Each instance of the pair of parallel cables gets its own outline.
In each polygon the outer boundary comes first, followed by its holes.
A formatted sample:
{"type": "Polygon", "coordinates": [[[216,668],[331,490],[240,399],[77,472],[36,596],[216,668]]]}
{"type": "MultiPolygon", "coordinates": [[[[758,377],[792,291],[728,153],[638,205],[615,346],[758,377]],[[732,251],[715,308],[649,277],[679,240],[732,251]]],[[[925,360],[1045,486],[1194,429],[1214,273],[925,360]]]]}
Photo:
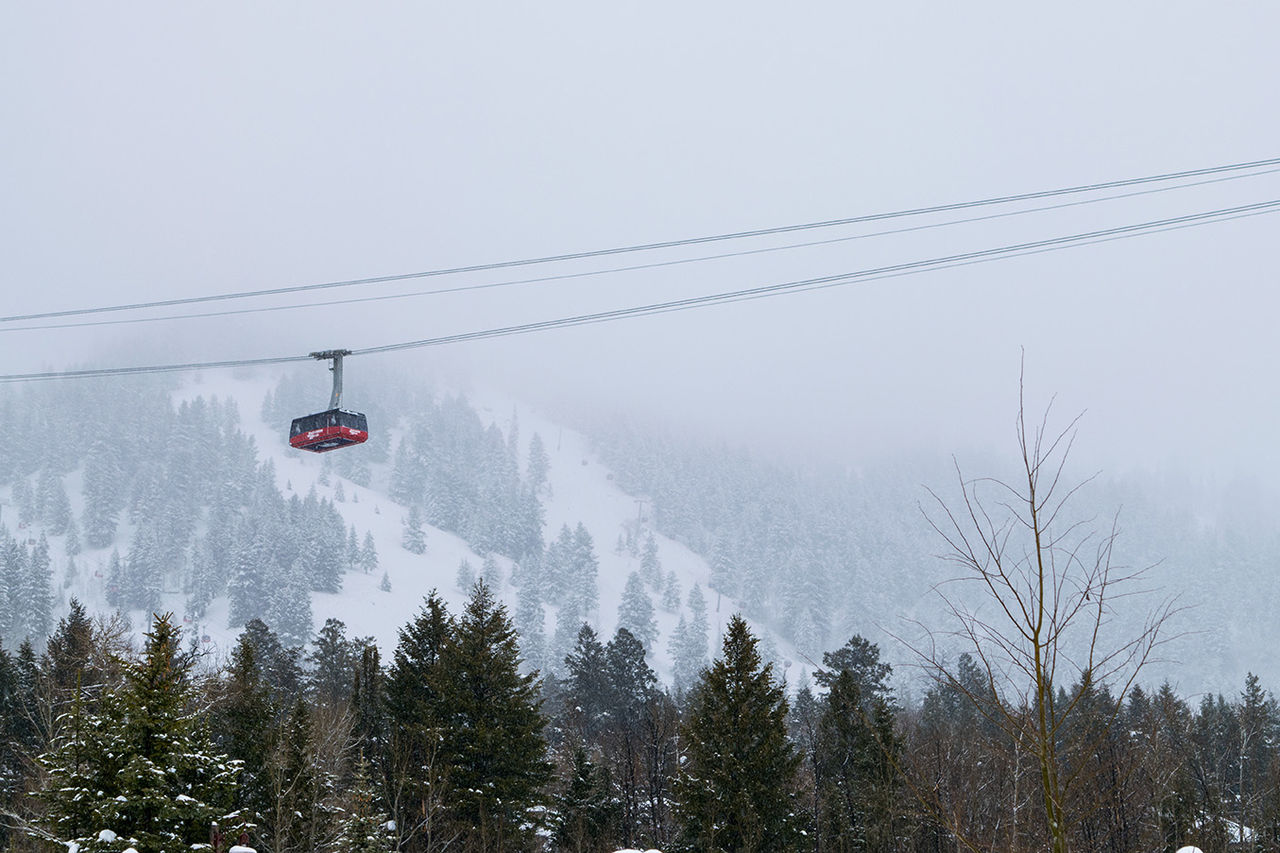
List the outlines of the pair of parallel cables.
{"type": "MultiPolygon", "coordinates": [[[[792,225],[401,274],[153,301],[34,313],[0,317],[0,333],[214,317],[434,295],[513,286],[655,268],[829,244],[1053,210],[1266,175],[1280,171],[1280,157],[1100,183],[792,225]],[[587,271],[442,288],[426,291],[234,310],[149,317],[47,323],[77,317],[301,293],[534,266],[756,238],[1001,205],[1190,179],[1200,180],[1096,198],[829,239],[587,271]],[[42,320],[41,325],[7,325],[42,320]]],[[[836,274],[526,323],[351,350],[353,356],[439,346],[695,309],[866,282],[1089,245],[1279,212],[1280,199],[1272,200],[1028,242],[836,274]]],[[[0,384],[64,378],[86,378],[276,364],[312,360],[310,354],[264,358],[0,375],[0,384]]]]}

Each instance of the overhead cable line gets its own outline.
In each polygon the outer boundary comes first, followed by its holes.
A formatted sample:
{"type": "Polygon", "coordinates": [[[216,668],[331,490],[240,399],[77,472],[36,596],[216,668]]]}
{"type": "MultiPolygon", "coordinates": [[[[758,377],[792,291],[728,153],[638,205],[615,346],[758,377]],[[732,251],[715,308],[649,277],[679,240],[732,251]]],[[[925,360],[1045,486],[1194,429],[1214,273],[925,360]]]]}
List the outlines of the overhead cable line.
{"type": "MultiPolygon", "coordinates": [[[[517,335],[557,328],[563,328],[659,314],[869,281],[1088,245],[1271,213],[1280,212],[1280,199],[1071,235],[828,276],[762,286],[549,320],[352,350],[351,356],[375,354],[517,335]]],[[[0,375],[0,384],[56,379],[97,377],[278,364],[312,360],[310,355],[301,355],[185,364],[89,369],[72,371],[0,375]]]]}
{"type": "Polygon", "coordinates": [[[1280,211],[1280,199],[1265,202],[1078,234],[847,273],[743,289],[570,317],[487,330],[353,350],[353,355],[373,354],[476,340],[676,311],[784,294],[943,268],[981,261],[1065,248],[1184,227],[1280,211]]]}
{"type": "Polygon", "coordinates": [[[1280,166],[1280,157],[1260,160],[1047,190],[836,219],[618,247],[391,275],[340,280],[320,283],[86,308],[23,314],[0,317],[0,323],[46,319],[204,303],[418,279],[584,259],[790,233],[1025,201],[1217,174],[1280,166]]]}
{"type": "Polygon", "coordinates": [[[427,290],[240,309],[147,317],[121,318],[23,326],[0,327],[0,334],[11,332],[53,330],[135,324],[190,319],[205,319],[344,305],[360,304],[470,292],[639,271],[843,243],[1052,211],[1162,193],[1277,173],[1279,168],[1242,175],[1232,175],[1194,182],[1017,210],[805,242],[608,268],[519,279],[438,288],[427,290]]]}

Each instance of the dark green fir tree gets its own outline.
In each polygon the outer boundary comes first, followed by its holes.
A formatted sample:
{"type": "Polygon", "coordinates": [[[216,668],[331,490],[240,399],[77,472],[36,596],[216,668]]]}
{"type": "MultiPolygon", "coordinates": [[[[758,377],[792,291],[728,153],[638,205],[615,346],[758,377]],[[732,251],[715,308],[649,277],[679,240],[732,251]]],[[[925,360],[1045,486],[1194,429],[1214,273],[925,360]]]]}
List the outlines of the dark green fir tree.
{"type": "Polygon", "coordinates": [[[736,615],[730,620],[723,643],[723,651],[693,690],[680,738],[685,750],[684,770],[675,783],[676,814],[686,846],[697,851],[783,851],[799,849],[801,826],[794,789],[799,760],[786,733],[787,703],[782,687],[774,680],[772,665],[762,663],[755,639],[742,617],[736,615]]]}
{"type": "Polygon", "coordinates": [[[506,612],[486,586],[479,584],[440,652],[439,702],[448,715],[441,747],[445,766],[449,768],[446,801],[464,849],[521,849],[532,841],[531,834],[541,821],[542,790],[552,774],[542,733],[545,721],[540,709],[539,686],[533,675],[521,675],[516,634],[506,612]]]}
{"type": "Polygon", "coordinates": [[[39,828],[64,843],[74,843],[85,853],[118,852],[131,845],[140,850],[183,850],[206,841],[211,820],[230,826],[237,822],[229,813],[241,764],[215,751],[191,708],[194,690],[191,680],[192,659],[181,652],[179,632],[165,615],[154,620],[140,659],[126,663],[122,688],[104,697],[99,712],[91,712],[79,703],[70,710],[50,751],[39,759],[48,776],[38,794],[46,807],[39,828]]]}

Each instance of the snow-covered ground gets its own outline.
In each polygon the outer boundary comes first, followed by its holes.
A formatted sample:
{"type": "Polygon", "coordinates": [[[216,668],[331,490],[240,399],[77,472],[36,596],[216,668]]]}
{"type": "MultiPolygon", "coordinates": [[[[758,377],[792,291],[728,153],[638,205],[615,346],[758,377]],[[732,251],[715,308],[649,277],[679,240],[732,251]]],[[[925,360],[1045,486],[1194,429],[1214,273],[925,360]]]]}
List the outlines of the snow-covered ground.
{"type": "MultiPolygon", "coordinates": [[[[387,497],[389,464],[376,465],[370,487],[359,486],[330,472],[328,485],[319,484],[325,456],[290,449],[285,435],[261,421],[263,396],[276,385],[276,374],[221,371],[193,377],[175,396],[179,400],[203,396],[235,399],[241,415],[241,428],[255,439],[260,460],[273,459],[280,491],[304,496],[314,487],[321,496],[334,498],[340,485],[345,501],[335,504],[348,526],[354,524],[360,537],[372,532],[379,559],[379,572],[346,574],[341,594],[312,593],[313,625],[316,630],[330,617],[343,620],[351,637],[372,636],[386,655],[396,646],[398,630],[416,614],[425,596],[434,588],[446,599],[452,612],[461,612],[467,594],[456,586],[457,567],[464,558],[479,572],[484,557],[451,533],[427,526],[427,552],[418,556],[401,547],[406,508],[387,497]],[[383,570],[390,581],[390,593],[379,589],[383,570]]],[[[544,497],[546,541],[554,540],[562,525],[584,524],[593,538],[599,563],[599,607],[590,617],[593,626],[606,640],[616,628],[618,607],[628,575],[639,568],[639,559],[614,548],[626,526],[645,525],[650,507],[619,489],[612,473],[594,456],[585,437],[552,421],[520,402],[494,393],[472,390],[467,395],[484,420],[508,432],[512,411],[517,413],[522,455],[535,431],[541,436],[550,461],[550,494],[544,497]]],[[[663,572],[675,571],[684,601],[694,583],[700,584],[706,598],[711,631],[708,654],[715,656],[721,631],[735,607],[708,588],[709,570],[705,561],[682,545],[655,533],[663,572]]],[[[84,552],[76,559],[80,571],[65,589],[60,575],[66,564],[60,541],[51,540],[61,598],[58,616],[65,612],[70,595],[76,595],[91,610],[106,610],[104,579],[111,549],[84,552]]],[[[206,648],[219,657],[230,649],[239,630],[227,628],[227,600],[216,598],[205,617],[197,622],[185,614],[185,595],[177,589],[164,592],[162,605],[183,621],[185,630],[207,639],[206,648]]],[[[652,596],[660,635],[651,652],[651,664],[665,681],[669,676],[668,642],[679,614],[664,612],[656,595],[652,596]]],[[[510,584],[511,561],[498,557],[504,575],[498,596],[514,611],[516,589],[510,584]]],[[[65,485],[78,515],[82,510],[79,471],[69,476],[65,485]]],[[[373,424],[371,441],[384,441],[392,451],[397,431],[387,425],[373,424]]],[[[132,531],[123,517],[115,547],[126,554],[132,531]]],[[[139,611],[130,614],[135,626],[142,627],[149,616],[139,611]]],[[[554,608],[547,607],[547,634],[554,630],[554,608]]],[[[774,640],[782,653],[795,660],[787,644],[774,640]]],[[[348,448],[334,453],[361,453],[362,448],[348,448]]],[[[792,685],[799,673],[787,672],[792,685]]]]}

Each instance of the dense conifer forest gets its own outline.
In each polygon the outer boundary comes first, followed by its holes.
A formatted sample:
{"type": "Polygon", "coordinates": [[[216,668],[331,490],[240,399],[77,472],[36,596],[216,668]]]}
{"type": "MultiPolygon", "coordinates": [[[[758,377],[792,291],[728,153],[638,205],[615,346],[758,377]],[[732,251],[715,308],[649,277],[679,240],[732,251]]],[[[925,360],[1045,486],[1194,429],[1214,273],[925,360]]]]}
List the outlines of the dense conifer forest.
{"type": "MultiPolygon", "coordinates": [[[[597,443],[624,490],[642,497],[653,526],[630,525],[602,543],[581,522],[547,530],[548,464],[543,437],[488,422],[464,396],[374,379],[370,420],[395,426],[395,441],[325,457],[320,490],[286,487],[243,429],[237,403],[147,380],[107,393],[92,385],[35,386],[0,396],[0,415],[19,427],[0,466],[10,499],[0,513],[0,849],[97,851],[203,849],[215,821],[228,839],[244,832],[258,851],[615,850],[1009,851],[1044,848],[1049,834],[1038,767],[1025,740],[1042,708],[996,692],[986,662],[971,653],[948,660],[949,671],[904,678],[863,627],[895,607],[898,588],[927,586],[936,547],[898,513],[916,483],[885,468],[822,475],[615,425],[597,431],[597,443]],[[370,534],[342,521],[342,482],[368,490],[377,476],[405,512],[400,549],[419,556],[432,547],[430,530],[454,533],[483,558],[456,566],[466,605],[452,608],[433,591],[389,647],[350,633],[342,620],[312,618],[312,594],[339,594],[353,574],[379,576],[380,554],[370,534]],[[613,632],[598,631],[601,548],[634,555],[613,632]],[[683,542],[706,559],[711,584],[683,586],[663,562],[655,532],[683,542]],[[95,614],[66,592],[93,549],[106,557],[101,580],[108,608],[95,614]],[[225,654],[210,654],[198,625],[221,600],[236,641],[225,654]],[[766,626],[814,665],[811,676],[788,684],[776,640],[754,626],[766,626]],[[721,598],[741,609],[713,633],[709,610],[721,598]],[[124,426],[86,439],[84,412],[124,426]],[[161,595],[181,594],[185,617],[162,611],[161,595]],[[659,650],[658,615],[676,624],[659,650]],[[145,624],[131,624],[127,612],[152,614],[145,624]]],[[[1231,690],[1191,696],[1167,679],[1053,684],[1055,757],[1064,770],[1060,806],[1073,850],[1170,851],[1193,842],[1209,853],[1280,850],[1280,709],[1263,679],[1248,673],[1231,690]]],[[[1161,540],[1186,564],[1214,563],[1190,588],[1256,582],[1260,606],[1276,540],[1225,504],[1220,525],[1193,518],[1172,486],[1163,507],[1138,483],[1106,480],[1099,501],[1127,501],[1135,515],[1135,551],[1145,558],[1161,540]]],[[[279,428],[323,393],[294,376],[275,386],[262,403],[263,419],[279,428]]],[[[1241,653],[1228,635],[1202,639],[1210,662],[1241,653]]],[[[1225,609],[1220,589],[1205,607],[1225,609]]]]}

